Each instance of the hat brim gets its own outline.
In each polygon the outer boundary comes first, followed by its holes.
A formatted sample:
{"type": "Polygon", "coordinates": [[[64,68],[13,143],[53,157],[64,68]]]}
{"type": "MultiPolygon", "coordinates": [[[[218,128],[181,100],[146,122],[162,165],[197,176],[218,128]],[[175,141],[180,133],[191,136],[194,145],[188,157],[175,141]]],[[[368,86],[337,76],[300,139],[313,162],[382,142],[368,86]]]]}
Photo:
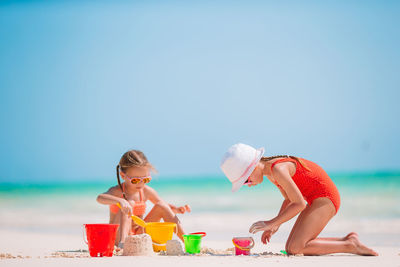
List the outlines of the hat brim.
{"type": "MultiPolygon", "coordinates": [[[[242,178],[232,184],[232,192],[235,192],[239,190],[244,184],[250,175],[254,170],[257,165],[258,164],[253,164],[255,165],[253,166],[247,170],[248,171],[244,174],[242,178]]],[[[257,163],[258,163],[264,154],[265,150],[264,148],[260,148],[258,149],[257,150],[258,154],[256,160],[257,163]]]]}

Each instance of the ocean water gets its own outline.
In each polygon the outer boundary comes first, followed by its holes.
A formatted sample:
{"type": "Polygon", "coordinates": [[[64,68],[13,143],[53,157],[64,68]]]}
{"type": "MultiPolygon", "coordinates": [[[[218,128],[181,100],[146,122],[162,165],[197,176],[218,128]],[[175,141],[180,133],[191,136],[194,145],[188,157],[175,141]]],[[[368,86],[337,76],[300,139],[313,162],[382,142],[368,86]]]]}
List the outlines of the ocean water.
{"type": "MultiPolygon", "coordinates": [[[[249,226],[257,220],[265,220],[273,218],[278,212],[283,199],[278,189],[266,179],[264,183],[252,188],[245,187],[233,194],[230,189],[230,184],[223,176],[207,177],[186,177],[174,178],[161,176],[153,179],[149,185],[156,189],[160,196],[168,202],[177,205],[189,204],[192,208],[192,213],[179,216],[187,231],[195,231],[206,230],[213,239],[229,238],[233,235],[246,234],[249,226]]],[[[29,231],[45,233],[58,233],[81,234],[83,223],[104,223],[108,221],[108,207],[97,203],[96,199],[97,195],[105,191],[111,186],[116,184],[113,178],[109,181],[87,182],[29,183],[0,183],[0,230],[29,231]]],[[[326,228],[327,234],[344,234],[350,231],[357,231],[365,234],[371,242],[382,244],[393,245],[399,244],[400,236],[400,172],[386,173],[342,173],[330,174],[338,188],[341,195],[341,206],[338,213],[326,228]]],[[[278,239],[283,242],[295,220],[291,221],[281,227],[278,239]]],[[[150,202],[147,209],[151,209],[150,202]]]]}

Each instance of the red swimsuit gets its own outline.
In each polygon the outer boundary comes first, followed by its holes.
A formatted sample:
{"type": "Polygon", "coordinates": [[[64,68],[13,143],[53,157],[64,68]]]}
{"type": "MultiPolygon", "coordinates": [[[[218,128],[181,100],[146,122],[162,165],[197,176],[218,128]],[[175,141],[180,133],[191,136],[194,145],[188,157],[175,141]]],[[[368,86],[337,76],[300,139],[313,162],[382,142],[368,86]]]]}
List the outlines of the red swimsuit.
{"type": "MultiPolygon", "coordinates": [[[[271,171],[275,164],[283,162],[293,162],[296,166],[296,171],[292,178],[295,183],[301,192],[304,198],[310,206],[314,199],[321,197],[325,197],[330,199],[335,207],[337,213],[340,206],[340,196],[338,191],[335,185],[326,172],[319,166],[315,163],[304,159],[300,159],[303,165],[297,161],[293,159],[289,158],[285,158],[275,161],[271,166],[271,171]]],[[[279,185],[276,186],[280,187],[279,185]]]]}

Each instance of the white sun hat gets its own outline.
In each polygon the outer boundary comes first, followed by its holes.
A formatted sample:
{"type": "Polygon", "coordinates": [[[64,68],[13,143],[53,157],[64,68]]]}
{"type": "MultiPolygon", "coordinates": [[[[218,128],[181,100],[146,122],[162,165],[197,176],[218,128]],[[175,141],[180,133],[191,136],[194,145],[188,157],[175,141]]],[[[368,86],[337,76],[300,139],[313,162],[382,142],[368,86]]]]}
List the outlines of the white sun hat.
{"type": "Polygon", "coordinates": [[[253,171],[263,155],[265,150],[262,148],[257,149],[245,144],[239,143],[230,147],[223,157],[220,166],[222,170],[232,184],[232,192],[237,191],[245,182],[253,171]]]}

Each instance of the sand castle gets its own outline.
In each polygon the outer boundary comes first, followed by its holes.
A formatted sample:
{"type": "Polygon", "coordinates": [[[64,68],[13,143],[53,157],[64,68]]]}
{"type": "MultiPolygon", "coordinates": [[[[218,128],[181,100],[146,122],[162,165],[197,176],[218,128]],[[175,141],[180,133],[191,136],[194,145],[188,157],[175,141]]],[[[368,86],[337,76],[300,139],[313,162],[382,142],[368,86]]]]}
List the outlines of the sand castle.
{"type": "Polygon", "coordinates": [[[144,234],[135,235],[131,235],[126,238],[125,241],[123,251],[123,256],[150,256],[154,255],[152,244],[152,240],[150,236],[149,235],[144,233],[144,234]]]}
{"type": "Polygon", "coordinates": [[[166,254],[170,256],[177,256],[184,255],[184,252],[180,241],[178,240],[168,240],[166,243],[166,254]]]}

